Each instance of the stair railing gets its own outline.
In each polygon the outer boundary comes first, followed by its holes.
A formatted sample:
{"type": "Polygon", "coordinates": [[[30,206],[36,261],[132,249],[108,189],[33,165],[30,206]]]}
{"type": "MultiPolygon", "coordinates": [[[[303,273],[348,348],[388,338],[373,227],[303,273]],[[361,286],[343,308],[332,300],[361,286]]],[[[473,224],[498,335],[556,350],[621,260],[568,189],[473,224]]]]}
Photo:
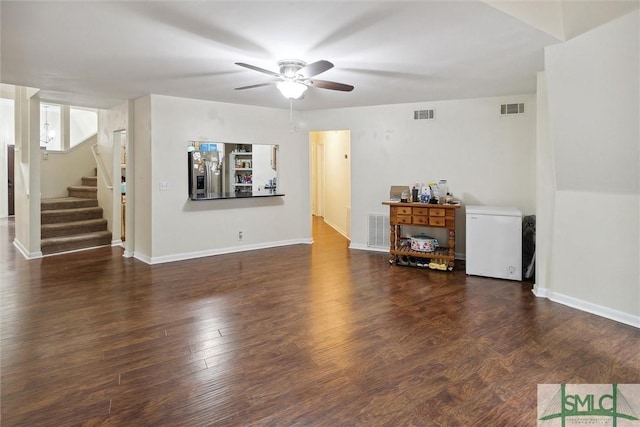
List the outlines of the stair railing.
{"type": "Polygon", "coordinates": [[[91,148],[91,151],[93,155],[99,170],[100,170],[100,174],[101,178],[107,189],[113,190],[113,187],[110,176],[107,172],[107,169],[104,164],[103,160],[98,151],[98,144],[94,144],[91,148]]]}

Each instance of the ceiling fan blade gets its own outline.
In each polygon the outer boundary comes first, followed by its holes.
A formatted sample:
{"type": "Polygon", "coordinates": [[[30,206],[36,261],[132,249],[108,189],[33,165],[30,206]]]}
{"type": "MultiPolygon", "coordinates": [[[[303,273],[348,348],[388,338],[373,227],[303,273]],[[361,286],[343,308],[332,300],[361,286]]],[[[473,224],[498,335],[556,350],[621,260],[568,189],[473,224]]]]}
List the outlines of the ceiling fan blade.
{"type": "Polygon", "coordinates": [[[279,82],[279,80],[275,80],[275,81],[268,82],[251,85],[235,88],[235,90],[241,90],[254,88],[267,86],[275,84],[279,82]]]}
{"type": "Polygon", "coordinates": [[[320,88],[340,91],[344,91],[348,92],[353,90],[354,86],[349,85],[330,81],[320,80],[315,80],[315,79],[307,82],[310,86],[320,88]]]}
{"type": "Polygon", "coordinates": [[[322,73],[334,67],[334,65],[330,62],[325,60],[321,60],[316,62],[309,64],[299,70],[296,74],[300,75],[304,78],[307,79],[314,76],[322,73]]]}
{"type": "Polygon", "coordinates": [[[241,63],[237,62],[236,65],[240,66],[256,71],[276,77],[280,77],[280,74],[275,72],[271,71],[245,63],[241,63]]]}

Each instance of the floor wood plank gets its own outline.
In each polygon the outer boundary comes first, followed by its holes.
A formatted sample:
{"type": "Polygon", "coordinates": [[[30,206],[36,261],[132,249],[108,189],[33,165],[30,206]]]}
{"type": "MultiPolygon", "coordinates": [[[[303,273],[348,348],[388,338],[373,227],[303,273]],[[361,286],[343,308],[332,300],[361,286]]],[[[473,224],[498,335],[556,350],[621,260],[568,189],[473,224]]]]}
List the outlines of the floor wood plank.
{"type": "Polygon", "coordinates": [[[1,413],[3,426],[96,425],[210,426],[289,426],[386,425],[407,426],[536,425],[536,396],[538,383],[640,383],[640,334],[637,329],[532,296],[530,283],[466,276],[462,268],[449,273],[388,265],[388,254],[348,249],[348,241],[317,218],[313,218],[314,244],[274,248],[150,266],[122,256],[121,248],[103,248],[27,261],[13,248],[14,220],[0,219],[1,363],[1,413]]]}

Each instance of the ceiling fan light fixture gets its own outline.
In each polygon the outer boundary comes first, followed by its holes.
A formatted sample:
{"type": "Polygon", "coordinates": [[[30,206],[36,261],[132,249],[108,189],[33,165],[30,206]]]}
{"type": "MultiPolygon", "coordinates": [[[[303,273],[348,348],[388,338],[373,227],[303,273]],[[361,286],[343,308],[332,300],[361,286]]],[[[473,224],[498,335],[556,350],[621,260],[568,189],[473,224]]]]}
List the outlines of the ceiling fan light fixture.
{"type": "Polygon", "coordinates": [[[299,99],[304,93],[307,89],[307,86],[305,84],[298,82],[289,80],[285,80],[277,84],[276,86],[283,96],[288,99],[299,99]]]}
{"type": "Polygon", "coordinates": [[[267,82],[234,88],[236,90],[242,90],[275,85],[286,99],[293,100],[300,99],[308,87],[346,92],[352,91],[354,87],[346,84],[324,80],[316,80],[314,77],[329,70],[335,66],[327,60],[319,60],[310,64],[300,60],[293,60],[290,59],[278,61],[279,73],[275,72],[249,64],[236,61],[236,65],[277,78],[267,82]]]}

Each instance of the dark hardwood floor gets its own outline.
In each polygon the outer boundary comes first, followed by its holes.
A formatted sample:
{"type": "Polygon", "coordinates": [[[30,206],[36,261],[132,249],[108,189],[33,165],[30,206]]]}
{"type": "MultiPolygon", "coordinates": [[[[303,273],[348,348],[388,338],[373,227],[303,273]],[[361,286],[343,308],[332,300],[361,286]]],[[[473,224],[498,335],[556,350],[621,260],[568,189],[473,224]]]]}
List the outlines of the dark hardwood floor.
{"type": "Polygon", "coordinates": [[[314,244],[284,247],[150,266],[136,260],[123,258],[120,248],[105,248],[27,261],[13,248],[13,220],[0,219],[1,345],[1,426],[352,426],[537,426],[537,383],[640,383],[640,345],[639,330],[533,296],[530,284],[466,276],[462,268],[451,273],[388,265],[388,254],[348,249],[348,242],[316,217],[314,221],[314,244]]]}

